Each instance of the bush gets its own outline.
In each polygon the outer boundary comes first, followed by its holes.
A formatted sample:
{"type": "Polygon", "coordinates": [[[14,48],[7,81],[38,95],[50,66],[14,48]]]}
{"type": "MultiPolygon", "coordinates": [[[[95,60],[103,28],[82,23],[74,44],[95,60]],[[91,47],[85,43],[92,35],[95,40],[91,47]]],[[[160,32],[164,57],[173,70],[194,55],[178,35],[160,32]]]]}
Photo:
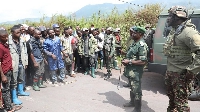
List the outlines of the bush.
{"type": "MultiPolygon", "coordinates": [[[[84,18],[78,19],[73,15],[67,17],[63,15],[53,15],[50,20],[45,22],[46,17],[41,18],[40,21],[41,22],[35,22],[25,21],[25,24],[28,24],[29,26],[33,26],[37,27],[43,25],[50,28],[55,23],[59,24],[61,28],[61,31],[64,27],[68,26],[72,26],[74,29],[78,24],[81,28],[85,27],[89,28],[91,24],[92,24],[96,25],[94,26],[100,28],[104,27],[104,28],[109,26],[110,27],[116,28],[117,27],[121,28],[122,46],[123,49],[126,49],[126,45],[127,37],[129,37],[129,28],[134,25],[138,25],[143,26],[146,24],[150,24],[153,26],[155,26],[157,22],[158,16],[162,10],[163,10],[161,5],[159,4],[148,4],[143,7],[144,8],[136,9],[127,9],[124,13],[120,14],[118,12],[117,8],[115,8],[113,9],[111,14],[101,14],[101,11],[97,12],[99,13],[95,13],[89,18],[84,18]]],[[[10,28],[13,26],[11,25],[0,25],[2,26],[8,30],[10,31],[10,28]]]]}

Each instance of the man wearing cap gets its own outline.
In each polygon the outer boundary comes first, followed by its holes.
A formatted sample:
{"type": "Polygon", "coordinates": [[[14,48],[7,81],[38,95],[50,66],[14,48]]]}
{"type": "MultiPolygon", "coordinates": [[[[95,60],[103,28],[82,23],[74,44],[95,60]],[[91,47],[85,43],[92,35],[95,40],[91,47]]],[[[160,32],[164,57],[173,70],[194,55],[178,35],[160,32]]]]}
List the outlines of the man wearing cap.
{"type": "Polygon", "coordinates": [[[59,37],[60,35],[60,26],[57,24],[53,24],[53,26],[52,26],[54,30],[55,34],[55,36],[59,37]]]}
{"type": "Polygon", "coordinates": [[[172,26],[172,28],[167,38],[168,38],[166,42],[163,47],[163,51],[164,53],[167,57],[167,71],[165,77],[165,82],[167,89],[167,94],[169,98],[169,105],[167,109],[167,112],[190,112],[190,109],[188,105],[188,97],[190,88],[189,87],[190,83],[199,72],[200,70],[200,61],[199,63],[200,55],[200,37],[199,33],[196,29],[195,25],[191,23],[191,20],[188,20],[188,13],[186,8],[181,6],[175,6],[169,9],[169,15],[167,19],[168,26],[172,26]]]}
{"type": "Polygon", "coordinates": [[[115,49],[115,38],[112,33],[113,32],[113,28],[112,27],[108,27],[106,33],[107,33],[105,38],[104,41],[105,56],[106,60],[106,65],[107,73],[103,75],[105,76],[104,80],[106,80],[110,78],[110,76],[112,76],[111,70],[111,66],[112,58],[114,57],[115,49]]]}
{"type": "Polygon", "coordinates": [[[87,28],[83,28],[83,36],[81,40],[80,40],[78,44],[79,44],[79,54],[83,59],[83,63],[85,71],[84,75],[87,75],[89,73],[89,69],[91,66],[91,74],[93,78],[96,78],[95,73],[95,68],[94,70],[95,64],[95,51],[97,48],[97,43],[94,37],[95,36],[91,36],[90,38],[89,33],[87,28]]]}
{"type": "Polygon", "coordinates": [[[118,70],[121,68],[118,67],[118,63],[117,56],[120,56],[121,42],[121,38],[119,34],[120,33],[119,28],[116,28],[113,33],[113,34],[115,37],[115,45],[116,53],[114,55],[113,65],[114,69],[118,70]]]}
{"type": "Polygon", "coordinates": [[[134,27],[133,30],[134,30],[132,36],[134,41],[133,42],[130,46],[126,55],[125,59],[121,61],[123,62],[122,63],[125,67],[125,73],[128,74],[129,74],[128,77],[130,81],[131,86],[130,89],[131,89],[130,94],[131,101],[128,103],[124,104],[124,107],[135,107],[133,111],[131,112],[141,112],[141,103],[142,95],[141,84],[141,80],[143,72],[143,69],[145,65],[147,62],[147,53],[148,47],[142,38],[145,32],[145,29],[141,27],[134,27]]]}

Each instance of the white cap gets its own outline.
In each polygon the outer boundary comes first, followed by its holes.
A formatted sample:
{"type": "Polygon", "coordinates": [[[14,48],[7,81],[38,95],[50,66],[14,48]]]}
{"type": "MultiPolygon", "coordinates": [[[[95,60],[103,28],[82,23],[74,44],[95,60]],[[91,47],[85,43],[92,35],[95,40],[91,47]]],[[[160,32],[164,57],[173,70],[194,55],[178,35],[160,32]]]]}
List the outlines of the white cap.
{"type": "Polygon", "coordinates": [[[22,26],[26,29],[24,30],[28,30],[28,28],[29,26],[25,24],[22,24],[22,26]]]}

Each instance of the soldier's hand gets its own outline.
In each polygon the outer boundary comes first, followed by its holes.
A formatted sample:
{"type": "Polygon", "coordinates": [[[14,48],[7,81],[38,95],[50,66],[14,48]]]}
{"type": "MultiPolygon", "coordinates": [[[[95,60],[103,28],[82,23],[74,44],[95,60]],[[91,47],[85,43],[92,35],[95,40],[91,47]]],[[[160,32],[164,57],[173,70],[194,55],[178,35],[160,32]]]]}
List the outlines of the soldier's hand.
{"type": "Polygon", "coordinates": [[[52,58],[55,60],[58,58],[53,54],[52,53],[52,58]]]}
{"type": "Polygon", "coordinates": [[[7,77],[4,75],[2,75],[1,78],[3,83],[7,83],[7,77]]]}
{"type": "Polygon", "coordinates": [[[38,63],[34,63],[34,67],[37,68],[39,67],[39,64],[38,63]]]}
{"type": "Polygon", "coordinates": [[[108,56],[109,59],[113,58],[111,57],[113,56],[108,56]]]}
{"type": "Polygon", "coordinates": [[[128,59],[124,59],[123,61],[122,59],[122,63],[127,64],[129,63],[129,60],[128,59]]]}

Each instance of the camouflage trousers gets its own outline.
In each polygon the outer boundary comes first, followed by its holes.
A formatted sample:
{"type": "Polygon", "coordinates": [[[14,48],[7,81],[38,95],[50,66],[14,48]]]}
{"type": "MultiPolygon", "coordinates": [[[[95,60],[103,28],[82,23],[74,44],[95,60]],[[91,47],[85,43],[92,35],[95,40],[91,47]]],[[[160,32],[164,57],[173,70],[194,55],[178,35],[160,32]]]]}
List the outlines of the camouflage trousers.
{"type": "Polygon", "coordinates": [[[106,60],[105,59],[106,63],[107,74],[111,75],[112,64],[113,60],[112,62],[113,58],[113,56],[110,60],[109,56],[110,52],[105,52],[105,56],[106,60]]]}
{"type": "Polygon", "coordinates": [[[12,110],[12,103],[10,91],[10,85],[11,79],[13,74],[12,71],[8,71],[5,75],[7,78],[7,83],[2,83],[2,96],[4,107],[4,109],[8,111],[12,110]]]}
{"type": "Polygon", "coordinates": [[[185,78],[186,80],[185,76],[181,75],[179,74],[181,73],[171,72],[166,72],[165,81],[166,86],[167,90],[167,95],[169,98],[169,105],[167,109],[167,112],[190,112],[190,109],[188,105],[189,86],[190,82],[186,81],[185,78]]]}
{"type": "Polygon", "coordinates": [[[141,79],[143,74],[143,70],[138,70],[140,69],[136,70],[132,70],[134,69],[130,66],[126,66],[125,68],[124,75],[126,74],[128,79],[130,83],[130,87],[131,91],[135,96],[135,100],[140,100],[142,97],[141,83],[141,79]]]}

